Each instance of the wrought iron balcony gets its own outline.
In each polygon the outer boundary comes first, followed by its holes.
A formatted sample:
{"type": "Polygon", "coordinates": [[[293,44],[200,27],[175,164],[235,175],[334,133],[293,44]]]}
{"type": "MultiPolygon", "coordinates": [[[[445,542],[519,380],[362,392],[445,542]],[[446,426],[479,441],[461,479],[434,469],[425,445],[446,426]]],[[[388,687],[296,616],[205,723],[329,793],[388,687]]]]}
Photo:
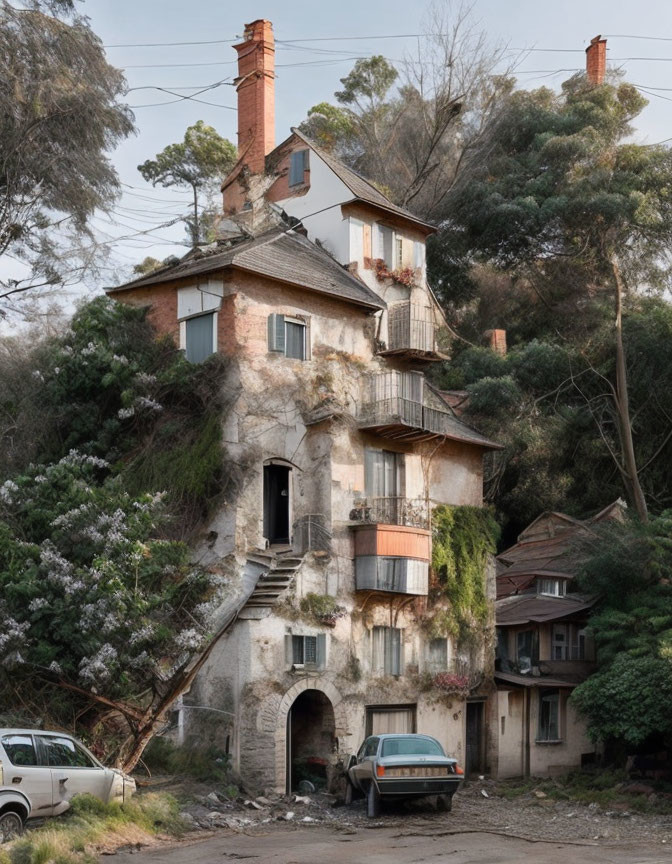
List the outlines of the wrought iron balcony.
{"type": "Polygon", "coordinates": [[[380,524],[402,526],[429,529],[429,517],[427,503],[421,499],[408,499],[403,497],[393,496],[391,497],[375,497],[359,499],[354,502],[354,507],[350,514],[351,521],[366,524],[380,524]]]}
{"type": "Polygon", "coordinates": [[[366,384],[361,406],[357,419],[360,428],[369,430],[384,437],[407,441],[425,440],[454,432],[454,417],[434,391],[425,383],[424,376],[417,372],[390,371],[371,375],[366,384]]]}
{"type": "Polygon", "coordinates": [[[441,359],[436,347],[436,333],[437,329],[431,308],[409,302],[391,305],[388,312],[388,335],[386,348],[379,353],[386,355],[410,354],[425,359],[437,360],[441,359]]]}

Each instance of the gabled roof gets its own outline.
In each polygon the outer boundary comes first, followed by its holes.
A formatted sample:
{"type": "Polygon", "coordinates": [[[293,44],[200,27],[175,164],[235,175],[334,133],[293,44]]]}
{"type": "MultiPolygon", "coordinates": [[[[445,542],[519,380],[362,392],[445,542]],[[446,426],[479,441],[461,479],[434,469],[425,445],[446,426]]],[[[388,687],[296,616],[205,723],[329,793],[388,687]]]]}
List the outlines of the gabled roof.
{"type": "Polygon", "coordinates": [[[419,218],[407,210],[394,204],[370,182],[352,169],[347,166],[339,159],[318,145],[296,128],[292,127],[291,132],[302,141],[329,167],[351,192],[355,200],[364,202],[411,221],[432,233],[436,231],[435,227],[419,218]]]}
{"type": "Polygon", "coordinates": [[[196,254],[189,253],[180,261],[120,286],[106,289],[110,293],[154,285],[175,280],[190,279],[230,268],[246,271],[341,299],[372,310],[384,309],[386,305],[382,299],[323,250],[300,234],[290,229],[275,228],[255,238],[245,238],[228,246],[196,254]]]}
{"type": "Polygon", "coordinates": [[[576,544],[577,537],[591,537],[591,526],[613,519],[622,519],[625,506],[619,499],[589,519],[581,520],[563,514],[550,511],[539,516],[519,535],[518,543],[497,555],[497,597],[505,597],[525,590],[532,585],[537,577],[557,578],[570,580],[574,578],[582,563],[582,555],[576,544]]]}

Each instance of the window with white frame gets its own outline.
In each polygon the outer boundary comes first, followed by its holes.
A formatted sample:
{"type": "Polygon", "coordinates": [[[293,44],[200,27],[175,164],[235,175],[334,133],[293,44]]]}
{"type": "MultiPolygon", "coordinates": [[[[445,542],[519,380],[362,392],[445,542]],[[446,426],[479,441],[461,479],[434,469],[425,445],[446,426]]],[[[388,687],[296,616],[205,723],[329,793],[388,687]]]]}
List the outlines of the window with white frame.
{"type": "Polygon", "coordinates": [[[403,630],[399,628],[377,626],[372,629],[372,670],[374,674],[397,676],[402,675],[402,644],[403,630]]]}
{"type": "Polygon", "coordinates": [[[552,596],[565,596],[565,579],[541,578],[537,578],[536,583],[537,593],[541,595],[552,596]]]}
{"type": "Polygon", "coordinates": [[[413,263],[415,269],[422,269],[425,265],[425,243],[416,240],[413,245],[413,263]]]}
{"type": "Polygon", "coordinates": [[[559,689],[539,689],[539,714],[538,741],[559,741],[561,737],[560,724],[560,693],[559,689]]]}
{"type": "Polygon", "coordinates": [[[269,351],[281,353],[290,358],[302,360],[307,360],[309,353],[309,344],[308,329],[306,321],[283,315],[274,313],[268,316],[268,343],[269,351]]]}

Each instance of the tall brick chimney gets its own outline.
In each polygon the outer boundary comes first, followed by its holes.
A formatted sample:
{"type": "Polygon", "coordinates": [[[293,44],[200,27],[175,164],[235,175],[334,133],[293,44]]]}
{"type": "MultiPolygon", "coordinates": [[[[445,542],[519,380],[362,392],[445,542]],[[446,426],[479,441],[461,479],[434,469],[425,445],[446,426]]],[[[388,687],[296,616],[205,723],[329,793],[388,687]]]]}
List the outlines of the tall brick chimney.
{"type": "Polygon", "coordinates": [[[233,46],[238,54],[238,75],[235,81],[238,97],[238,154],[253,173],[264,172],[265,156],[275,147],[274,102],[274,60],[275,50],[272,23],[264,18],[245,25],[243,42],[233,46]]]}
{"type": "Polygon", "coordinates": [[[493,329],[485,331],[484,336],[488,341],[491,350],[503,356],[507,354],[507,347],[506,330],[502,329],[493,329]]]}
{"type": "Polygon", "coordinates": [[[586,50],[586,72],[588,80],[591,84],[596,85],[603,84],[606,70],[606,50],[607,40],[598,35],[592,39],[589,46],[586,50]]]}

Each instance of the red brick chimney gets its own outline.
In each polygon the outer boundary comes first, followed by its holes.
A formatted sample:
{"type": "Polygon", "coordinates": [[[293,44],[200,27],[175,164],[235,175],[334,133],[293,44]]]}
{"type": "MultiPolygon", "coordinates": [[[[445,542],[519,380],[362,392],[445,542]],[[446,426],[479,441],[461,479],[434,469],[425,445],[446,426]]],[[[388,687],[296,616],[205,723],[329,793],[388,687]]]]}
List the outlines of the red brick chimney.
{"type": "Polygon", "coordinates": [[[507,354],[507,347],[506,330],[502,329],[494,329],[485,331],[484,335],[488,340],[490,349],[503,356],[507,354]]]}
{"type": "Polygon", "coordinates": [[[592,39],[589,46],[586,50],[586,72],[588,80],[591,84],[596,85],[603,84],[606,70],[606,50],[607,40],[598,35],[592,39]]]}
{"type": "Polygon", "coordinates": [[[271,21],[260,19],[245,25],[243,42],[233,46],[238,54],[238,76],[235,80],[238,97],[238,155],[254,174],[264,172],[265,157],[275,146],[274,105],[274,37],[271,21]]]}

